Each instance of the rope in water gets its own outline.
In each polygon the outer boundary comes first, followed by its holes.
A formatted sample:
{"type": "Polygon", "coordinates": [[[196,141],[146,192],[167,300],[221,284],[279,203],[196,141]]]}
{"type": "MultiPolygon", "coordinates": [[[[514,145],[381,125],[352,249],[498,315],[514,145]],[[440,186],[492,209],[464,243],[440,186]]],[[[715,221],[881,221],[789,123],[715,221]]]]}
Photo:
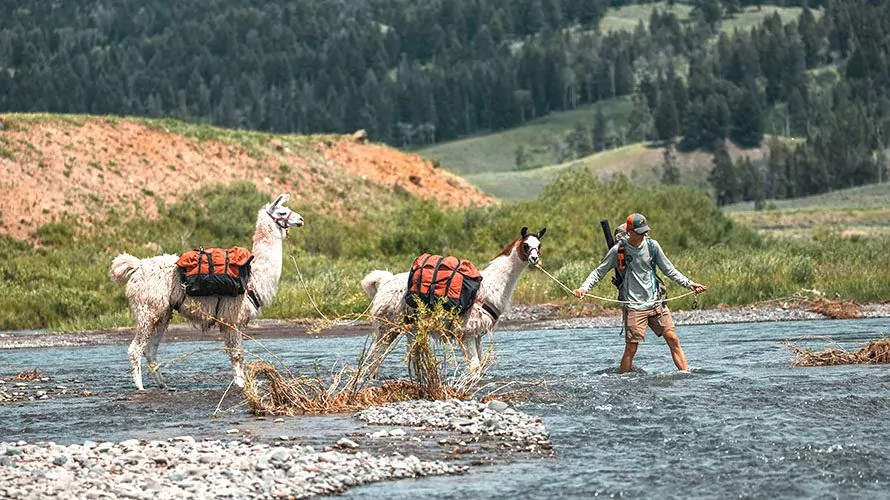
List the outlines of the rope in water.
{"type": "MultiPolygon", "coordinates": [[[[652,302],[631,301],[614,299],[595,295],[586,292],[583,297],[588,297],[603,301],[621,304],[651,304],[652,302]]],[[[570,294],[573,294],[573,290],[567,286],[558,279],[544,269],[539,265],[534,266],[555,282],[566,291],[570,294]]],[[[681,295],[665,299],[659,302],[677,300],[692,294],[696,294],[695,301],[697,306],[697,293],[694,291],[690,291],[681,295]]]]}

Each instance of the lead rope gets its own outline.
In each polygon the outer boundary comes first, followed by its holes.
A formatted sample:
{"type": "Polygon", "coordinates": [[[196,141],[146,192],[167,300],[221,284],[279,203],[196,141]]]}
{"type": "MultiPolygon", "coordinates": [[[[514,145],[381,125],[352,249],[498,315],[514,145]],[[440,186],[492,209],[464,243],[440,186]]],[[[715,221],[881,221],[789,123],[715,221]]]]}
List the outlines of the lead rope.
{"type": "MultiPolygon", "coordinates": [[[[296,262],[293,252],[291,252],[291,258],[300,281],[312,306],[320,317],[327,322],[334,323],[340,320],[332,320],[325,315],[320,309],[312,297],[308,285],[304,279],[296,262]]],[[[342,324],[345,325],[350,325],[357,322],[366,316],[371,307],[372,301],[370,301],[366,309],[355,318],[342,324]]]]}
{"type": "MultiPolygon", "coordinates": [[[[650,302],[620,300],[598,296],[585,292],[584,297],[588,297],[603,301],[621,304],[649,304],[650,302]]],[[[545,270],[538,263],[534,266],[555,282],[567,292],[572,295],[573,290],[567,286],[551,274],[545,270]]],[[[695,294],[693,309],[698,309],[698,294],[694,291],[690,291],[681,295],[665,299],[665,301],[670,301],[682,298],[692,294],[695,294]]]]}

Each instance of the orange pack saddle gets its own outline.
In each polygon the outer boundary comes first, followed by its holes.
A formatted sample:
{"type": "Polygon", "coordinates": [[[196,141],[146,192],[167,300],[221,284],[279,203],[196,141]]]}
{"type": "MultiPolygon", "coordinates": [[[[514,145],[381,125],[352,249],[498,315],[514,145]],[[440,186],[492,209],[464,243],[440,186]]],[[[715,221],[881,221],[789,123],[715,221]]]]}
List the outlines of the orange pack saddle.
{"type": "Polygon", "coordinates": [[[183,253],[177,261],[179,267],[180,277],[187,295],[198,296],[218,295],[223,296],[236,296],[245,293],[250,275],[250,264],[253,259],[251,252],[244,248],[235,246],[229,249],[211,248],[200,248],[183,253]]]}
{"type": "Polygon", "coordinates": [[[408,288],[405,298],[408,306],[414,308],[418,308],[418,301],[430,307],[440,301],[447,310],[455,310],[460,314],[466,312],[473,304],[481,284],[482,276],[476,267],[469,261],[464,261],[452,256],[446,256],[424,253],[416,258],[409,273],[408,288]]]}

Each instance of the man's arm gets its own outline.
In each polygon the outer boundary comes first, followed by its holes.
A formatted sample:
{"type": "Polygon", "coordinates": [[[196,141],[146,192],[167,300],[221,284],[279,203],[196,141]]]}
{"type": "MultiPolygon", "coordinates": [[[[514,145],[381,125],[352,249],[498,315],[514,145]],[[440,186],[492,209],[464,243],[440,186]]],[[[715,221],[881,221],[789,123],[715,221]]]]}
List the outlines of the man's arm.
{"type": "Polygon", "coordinates": [[[617,266],[617,253],[618,245],[614,245],[607,253],[599,265],[588,276],[582,285],[577,289],[572,292],[576,297],[580,298],[601,280],[602,280],[611,269],[617,266]]]}
{"type": "Polygon", "coordinates": [[[688,278],[679,271],[669,260],[658,242],[653,240],[655,251],[655,258],[658,268],[668,277],[681,286],[692,290],[698,293],[703,292],[707,290],[707,286],[696,283],[688,278]]]}

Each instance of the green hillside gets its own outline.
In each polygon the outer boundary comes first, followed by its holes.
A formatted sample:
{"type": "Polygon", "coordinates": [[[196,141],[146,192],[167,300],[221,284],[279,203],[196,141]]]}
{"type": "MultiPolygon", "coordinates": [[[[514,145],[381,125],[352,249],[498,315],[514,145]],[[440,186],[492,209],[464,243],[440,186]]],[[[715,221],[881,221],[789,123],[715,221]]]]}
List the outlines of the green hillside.
{"type": "MultiPolygon", "coordinates": [[[[629,180],[642,185],[653,185],[661,182],[665,148],[654,143],[635,143],[627,146],[605,151],[560,164],[520,171],[482,172],[462,175],[469,182],[501,199],[512,201],[533,199],[543,187],[549,184],[563,171],[579,166],[585,167],[602,181],[607,181],[616,174],[624,174],[629,180]]],[[[680,183],[710,190],[708,177],[713,167],[712,153],[700,151],[691,152],[677,152],[677,163],[680,174],[680,183]]],[[[728,149],[733,160],[746,155],[754,161],[764,157],[765,147],[750,149],[741,149],[729,144],[728,149]]]]}
{"type": "Polygon", "coordinates": [[[521,146],[529,156],[521,169],[524,170],[554,164],[553,146],[555,139],[564,137],[578,122],[592,128],[594,124],[597,109],[601,109],[606,120],[619,125],[625,124],[633,108],[629,100],[620,98],[580,107],[571,111],[552,113],[544,117],[530,121],[521,126],[500,132],[442,143],[417,150],[419,154],[438,163],[445,168],[466,177],[481,174],[495,172],[512,173],[519,169],[516,165],[516,150],[521,146]]]}

